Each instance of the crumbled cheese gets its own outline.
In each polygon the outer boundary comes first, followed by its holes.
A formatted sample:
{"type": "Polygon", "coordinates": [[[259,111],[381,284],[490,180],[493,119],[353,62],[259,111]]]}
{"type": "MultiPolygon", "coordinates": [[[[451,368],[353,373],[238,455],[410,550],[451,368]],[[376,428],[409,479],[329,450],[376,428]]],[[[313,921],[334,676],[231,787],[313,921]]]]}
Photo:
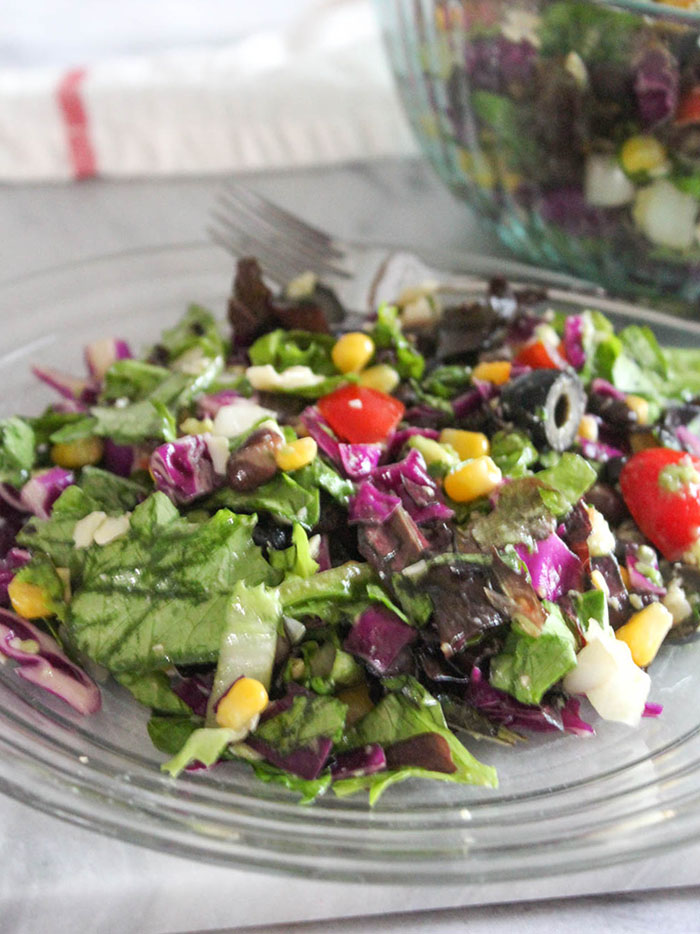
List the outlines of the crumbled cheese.
{"type": "Polygon", "coordinates": [[[317,275],[311,271],[306,271],[293,279],[288,283],[285,289],[285,294],[288,299],[297,300],[307,298],[312,295],[316,288],[318,281],[317,275]]]}
{"type": "Polygon", "coordinates": [[[76,548],[85,548],[89,546],[93,543],[95,532],[101,524],[107,517],[106,513],[102,511],[93,511],[77,522],[73,531],[73,541],[76,548]]]}
{"type": "Polygon", "coordinates": [[[667,592],[662,601],[663,605],[667,608],[672,615],[673,619],[673,625],[677,625],[691,615],[692,608],[687,598],[681,582],[678,578],[673,578],[668,585],[667,592]]]}
{"type": "Polygon", "coordinates": [[[586,509],[591,523],[592,529],[586,541],[591,557],[596,557],[610,554],[614,551],[616,543],[615,538],[602,514],[594,506],[587,506],[586,509]]]}
{"type": "Polygon", "coordinates": [[[279,391],[305,388],[315,386],[324,381],[326,377],[315,373],[309,367],[302,365],[292,366],[279,373],[270,363],[265,365],[248,367],[246,371],[246,377],[253,388],[262,391],[279,391]]]}
{"type": "Polygon", "coordinates": [[[127,533],[130,525],[130,514],[126,513],[117,517],[109,517],[102,511],[93,511],[76,523],[73,532],[73,540],[76,548],[86,548],[93,544],[104,545],[127,533]]]}
{"type": "Polygon", "coordinates": [[[216,414],[210,433],[228,438],[236,437],[254,426],[263,419],[274,417],[274,412],[248,399],[238,398],[231,403],[220,408],[216,414]]]}
{"type": "Polygon", "coordinates": [[[107,517],[97,528],[93,534],[93,539],[96,545],[105,545],[123,536],[129,531],[130,525],[130,515],[126,513],[117,517],[107,517]]]}

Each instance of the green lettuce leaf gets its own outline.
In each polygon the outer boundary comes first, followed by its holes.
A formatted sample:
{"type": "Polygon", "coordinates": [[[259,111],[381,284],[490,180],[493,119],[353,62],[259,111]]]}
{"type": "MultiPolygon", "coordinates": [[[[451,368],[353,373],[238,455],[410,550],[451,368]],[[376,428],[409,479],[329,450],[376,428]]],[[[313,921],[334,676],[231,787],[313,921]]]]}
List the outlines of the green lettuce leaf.
{"type": "Polygon", "coordinates": [[[191,732],[178,752],[169,760],[161,765],[161,769],[170,773],[171,777],[176,777],[189,765],[194,762],[200,762],[206,766],[211,766],[219,760],[229,744],[235,740],[237,735],[235,731],[220,727],[212,728],[197,728],[191,732]]]}
{"type": "MultiPolygon", "coordinates": [[[[304,528],[311,529],[317,524],[320,514],[320,502],[319,491],[317,487],[310,489],[300,483],[288,473],[280,472],[270,481],[249,492],[238,492],[227,486],[200,503],[202,507],[213,511],[223,507],[242,512],[268,512],[278,520],[288,523],[298,521],[304,528]]],[[[302,470],[294,473],[301,474],[302,470]]]]}
{"type": "Polygon", "coordinates": [[[320,737],[326,737],[336,741],[342,735],[348,706],[334,697],[311,694],[301,694],[296,696],[288,709],[264,721],[258,726],[253,735],[271,746],[284,757],[297,749],[307,746],[320,737]]]}
{"type": "Polygon", "coordinates": [[[219,330],[217,322],[212,313],[200,306],[192,303],[183,317],[173,328],[165,330],[162,334],[159,346],[167,352],[170,361],[174,361],[184,353],[195,348],[200,348],[205,356],[213,358],[225,356],[226,346],[219,330]]]}
{"type": "Polygon", "coordinates": [[[293,366],[307,366],[316,374],[332,377],[337,375],[337,370],[331,359],[331,351],[336,339],[330,335],[295,329],[277,329],[266,334],[255,341],[249,350],[249,357],[253,365],[271,365],[279,372],[293,366]]]}
{"type": "Polygon", "coordinates": [[[244,676],[257,679],[269,690],[275,657],[278,627],[282,612],[278,588],[267,588],[263,585],[249,586],[239,580],[235,585],[226,611],[225,624],[221,636],[218,661],[211,698],[214,705],[238,678],[244,676]]]}
{"type": "Polygon", "coordinates": [[[553,515],[558,518],[568,513],[597,480],[596,470],[582,457],[572,452],[564,452],[554,467],[538,471],[534,476],[542,485],[540,495],[543,502],[553,515]]]}
{"type": "Polygon", "coordinates": [[[131,693],[139,703],[161,713],[175,714],[191,717],[192,713],[190,708],[172,689],[167,675],[161,671],[152,671],[147,673],[129,672],[116,673],[116,680],[131,693]]]}
{"type": "Polygon", "coordinates": [[[35,436],[31,425],[24,419],[17,417],[11,417],[0,421],[0,482],[7,483],[18,488],[22,486],[29,476],[35,461],[35,436]]]}
{"type": "Polygon", "coordinates": [[[112,401],[121,398],[137,401],[147,398],[171,375],[169,369],[134,358],[115,361],[106,372],[100,398],[104,401],[112,401]]]}
{"type": "Polygon", "coordinates": [[[195,524],[182,519],[166,495],[156,492],[132,512],[130,534],[102,546],[92,545],[86,551],[80,587],[74,592],[67,626],[77,648],[112,671],[147,671],[173,664],[196,664],[216,661],[227,620],[233,587],[239,580],[250,584],[273,583],[276,573],[265,561],[259,548],[250,541],[255,517],[238,516],[224,509],[207,521],[195,524]]]}
{"type": "Polygon", "coordinates": [[[169,755],[173,756],[182,749],[190,736],[197,729],[201,722],[198,718],[195,718],[191,715],[177,715],[167,716],[153,713],[148,722],[147,729],[151,740],[156,749],[169,755]]]}
{"type": "Polygon", "coordinates": [[[332,780],[329,772],[324,773],[316,779],[308,780],[282,770],[264,761],[252,761],[251,764],[258,779],[266,783],[279,784],[288,789],[301,795],[301,804],[309,804],[317,797],[325,792],[330,785],[332,780]]]}
{"type": "Polygon", "coordinates": [[[545,623],[538,636],[533,636],[523,630],[514,619],[503,650],[490,660],[490,683],[496,688],[506,692],[524,704],[539,704],[544,694],[576,665],[576,640],[556,605],[545,601],[544,605],[548,612],[545,623]]]}
{"type": "Polygon", "coordinates": [[[392,784],[410,777],[428,778],[437,780],[497,787],[497,777],[495,769],[480,762],[467,750],[448,727],[439,702],[412,676],[401,676],[383,681],[389,693],[347,733],[343,740],[344,749],[354,748],[370,743],[378,743],[385,747],[420,734],[434,732],[441,736],[448,744],[453,761],[457,768],[454,773],[435,772],[415,767],[404,768],[361,778],[343,780],[333,784],[335,793],[342,796],[365,788],[370,788],[370,804],[374,804],[384,790],[392,784]]]}
{"type": "Polygon", "coordinates": [[[421,380],[425,367],[425,360],[422,354],[418,352],[402,331],[397,308],[383,303],[377,310],[377,319],[370,333],[377,349],[393,349],[396,355],[396,369],[401,377],[421,380]]]}
{"type": "Polygon", "coordinates": [[[538,452],[526,434],[516,431],[497,431],[491,440],[490,456],[505,476],[512,478],[527,476],[530,472],[529,468],[538,460],[538,452]]]}

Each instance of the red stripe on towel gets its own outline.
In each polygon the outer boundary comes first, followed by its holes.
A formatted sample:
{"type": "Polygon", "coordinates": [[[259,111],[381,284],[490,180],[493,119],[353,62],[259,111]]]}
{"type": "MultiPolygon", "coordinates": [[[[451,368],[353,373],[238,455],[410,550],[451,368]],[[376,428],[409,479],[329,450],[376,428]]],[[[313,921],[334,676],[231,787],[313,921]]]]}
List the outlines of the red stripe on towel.
{"type": "Polygon", "coordinates": [[[81,85],[86,75],[85,68],[76,68],[66,72],[61,78],[56,89],[56,98],[66,133],[71,166],[75,179],[81,179],[96,176],[96,159],[90,138],[87,113],[81,95],[81,85]]]}

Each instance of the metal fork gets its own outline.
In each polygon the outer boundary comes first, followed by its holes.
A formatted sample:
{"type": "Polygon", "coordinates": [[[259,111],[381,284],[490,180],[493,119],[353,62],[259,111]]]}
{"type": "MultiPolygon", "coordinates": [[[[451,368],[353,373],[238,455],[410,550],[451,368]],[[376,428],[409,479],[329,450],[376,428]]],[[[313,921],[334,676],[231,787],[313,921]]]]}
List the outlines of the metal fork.
{"type": "Polygon", "coordinates": [[[237,183],[229,182],[217,199],[207,229],[210,238],[234,256],[255,256],[267,276],[282,287],[306,270],[315,273],[326,284],[333,287],[343,305],[354,312],[365,313],[372,310],[382,301],[395,301],[403,289],[431,281],[439,283],[439,292],[473,295],[484,287],[484,278],[505,273],[511,281],[520,280],[517,284],[546,285],[548,297],[553,300],[585,295],[595,298],[597,307],[604,308],[606,302],[602,288],[582,280],[496,257],[462,253],[453,255],[441,254],[430,262],[427,253],[420,257],[401,248],[342,240],[312,225],[237,183]],[[454,271],[462,268],[470,271],[464,275],[454,271]]]}

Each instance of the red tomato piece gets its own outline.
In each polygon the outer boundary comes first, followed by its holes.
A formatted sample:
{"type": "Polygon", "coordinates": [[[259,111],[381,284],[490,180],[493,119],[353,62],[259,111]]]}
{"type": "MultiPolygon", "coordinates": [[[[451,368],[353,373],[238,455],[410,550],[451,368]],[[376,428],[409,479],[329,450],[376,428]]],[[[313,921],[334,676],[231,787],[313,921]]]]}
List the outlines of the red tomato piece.
{"type": "Polygon", "coordinates": [[[688,90],[680,99],[674,119],[675,125],[681,125],[700,122],[700,87],[696,86],[688,90]]]}
{"type": "Polygon", "coordinates": [[[627,507],[644,535],[671,561],[677,560],[697,541],[700,534],[700,459],[682,451],[665,448],[649,448],[633,455],[622,469],[620,476],[621,491],[627,507]]]}
{"type": "Polygon", "coordinates": [[[348,384],[319,399],[317,404],[322,415],[339,438],[350,443],[371,443],[383,441],[394,430],[404,414],[405,407],[399,400],[378,390],[353,384],[348,384]]]}
{"type": "Polygon", "coordinates": [[[552,348],[539,339],[532,339],[522,346],[515,357],[515,362],[524,365],[537,369],[543,368],[548,369],[562,369],[566,362],[558,352],[556,348],[552,348]]]}

